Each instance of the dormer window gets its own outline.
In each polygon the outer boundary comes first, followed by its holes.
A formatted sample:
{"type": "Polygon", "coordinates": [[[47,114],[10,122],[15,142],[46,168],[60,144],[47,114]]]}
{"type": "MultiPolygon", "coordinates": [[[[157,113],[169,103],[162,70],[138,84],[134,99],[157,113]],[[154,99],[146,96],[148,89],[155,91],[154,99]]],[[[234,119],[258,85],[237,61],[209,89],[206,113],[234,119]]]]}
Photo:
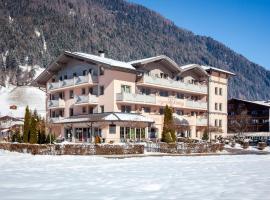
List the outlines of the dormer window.
{"type": "Polygon", "coordinates": [[[83,75],[84,77],[87,73],[87,70],[83,70],[83,75]]]}
{"type": "Polygon", "coordinates": [[[62,76],[61,77],[60,75],[59,80],[62,81],[62,76]]]}
{"type": "Polygon", "coordinates": [[[64,80],[67,80],[67,75],[64,75],[64,80]]]}
{"type": "Polygon", "coordinates": [[[77,77],[77,73],[73,73],[73,77],[77,77]]]}

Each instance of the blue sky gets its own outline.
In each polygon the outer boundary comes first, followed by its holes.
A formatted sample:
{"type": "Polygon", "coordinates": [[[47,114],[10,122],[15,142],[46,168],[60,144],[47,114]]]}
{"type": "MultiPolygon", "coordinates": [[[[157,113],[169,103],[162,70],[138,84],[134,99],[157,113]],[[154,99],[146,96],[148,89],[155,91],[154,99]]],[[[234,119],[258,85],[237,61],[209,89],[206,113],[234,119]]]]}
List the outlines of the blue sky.
{"type": "Polygon", "coordinates": [[[270,70],[270,0],[130,0],[128,1],[143,5],[159,13],[165,17],[171,20],[178,26],[191,31],[195,34],[209,36],[223,43],[238,53],[246,57],[250,60],[270,70]]]}

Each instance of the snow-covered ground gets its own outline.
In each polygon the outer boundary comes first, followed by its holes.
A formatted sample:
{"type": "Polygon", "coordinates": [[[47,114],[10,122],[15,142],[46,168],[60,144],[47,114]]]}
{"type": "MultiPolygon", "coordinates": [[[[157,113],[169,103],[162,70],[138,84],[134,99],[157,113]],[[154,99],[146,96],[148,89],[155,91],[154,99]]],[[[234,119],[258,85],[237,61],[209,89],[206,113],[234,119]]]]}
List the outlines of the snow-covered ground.
{"type": "Polygon", "coordinates": [[[46,100],[45,92],[41,90],[38,88],[30,86],[24,86],[16,87],[12,85],[8,85],[8,87],[1,87],[0,85],[0,116],[9,115],[15,117],[24,117],[25,109],[27,105],[28,105],[31,110],[35,110],[36,109],[39,114],[44,117],[46,113],[45,108],[45,98],[46,100]],[[11,105],[16,105],[18,109],[14,110],[10,109],[11,105]]]}
{"type": "Polygon", "coordinates": [[[213,156],[175,157],[153,157],[118,159],[110,159],[94,156],[38,156],[0,151],[0,196],[1,200],[12,199],[12,200],[21,199],[34,200],[44,199],[48,200],[53,199],[96,199],[123,199],[127,200],[132,199],[179,199],[234,200],[248,200],[269,199],[270,173],[270,155],[213,156]]]}

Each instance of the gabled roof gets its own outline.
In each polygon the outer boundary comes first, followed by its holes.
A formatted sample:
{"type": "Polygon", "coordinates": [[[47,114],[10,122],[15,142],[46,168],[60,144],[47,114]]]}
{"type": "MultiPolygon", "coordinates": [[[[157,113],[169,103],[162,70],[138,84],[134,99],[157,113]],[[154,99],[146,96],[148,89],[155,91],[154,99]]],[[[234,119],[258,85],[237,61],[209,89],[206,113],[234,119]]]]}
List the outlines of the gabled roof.
{"type": "Polygon", "coordinates": [[[229,71],[223,70],[215,67],[209,66],[201,66],[204,70],[208,71],[211,70],[220,72],[234,76],[235,76],[235,74],[229,71]]]}
{"type": "Polygon", "coordinates": [[[103,57],[79,52],[74,52],[64,51],[61,55],[56,58],[42,73],[32,82],[32,85],[45,85],[48,80],[52,77],[54,73],[62,68],[61,64],[66,62],[71,58],[81,60],[92,63],[104,65],[102,66],[106,67],[111,67],[115,68],[119,70],[130,70],[134,71],[136,70],[131,64],[124,62],[115,60],[108,58],[103,57]]]}
{"type": "Polygon", "coordinates": [[[129,62],[128,63],[134,66],[144,65],[149,63],[156,62],[163,62],[167,64],[173,68],[176,72],[180,72],[181,70],[178,65],[177,63],[167,56],[163,55],[158,55],[160,56],[151,57],[143,59],[131,61],[129,62]]]}
{"type": "Polygon", "coordinates": [[[181,69],[181,71],[182,73],[190,70],[196,70],[200,71],[203,75],[208,76],[208,73],[205,71],[206,70],[199,65],[197,64],[187,64],[189,65],[185,65],[180,67],[181,69]]]}

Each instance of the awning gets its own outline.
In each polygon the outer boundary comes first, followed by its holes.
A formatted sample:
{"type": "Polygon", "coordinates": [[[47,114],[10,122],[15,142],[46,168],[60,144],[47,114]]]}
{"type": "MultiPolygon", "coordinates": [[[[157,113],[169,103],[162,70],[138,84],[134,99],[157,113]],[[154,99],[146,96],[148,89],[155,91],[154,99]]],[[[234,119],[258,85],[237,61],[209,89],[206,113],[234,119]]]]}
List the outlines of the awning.
{"type": "Polygon", "coordinates": [[[154,120],[151,119],[139,114],[127,113],[96,113],[86,116],[79,116],[66,118],[62,118],[52,119],[52,123],[57,124],[74,123],[93,122],[118,122],[128,122],[132,121],[133,122],[137,122],[154,123],[154,120]]]}

